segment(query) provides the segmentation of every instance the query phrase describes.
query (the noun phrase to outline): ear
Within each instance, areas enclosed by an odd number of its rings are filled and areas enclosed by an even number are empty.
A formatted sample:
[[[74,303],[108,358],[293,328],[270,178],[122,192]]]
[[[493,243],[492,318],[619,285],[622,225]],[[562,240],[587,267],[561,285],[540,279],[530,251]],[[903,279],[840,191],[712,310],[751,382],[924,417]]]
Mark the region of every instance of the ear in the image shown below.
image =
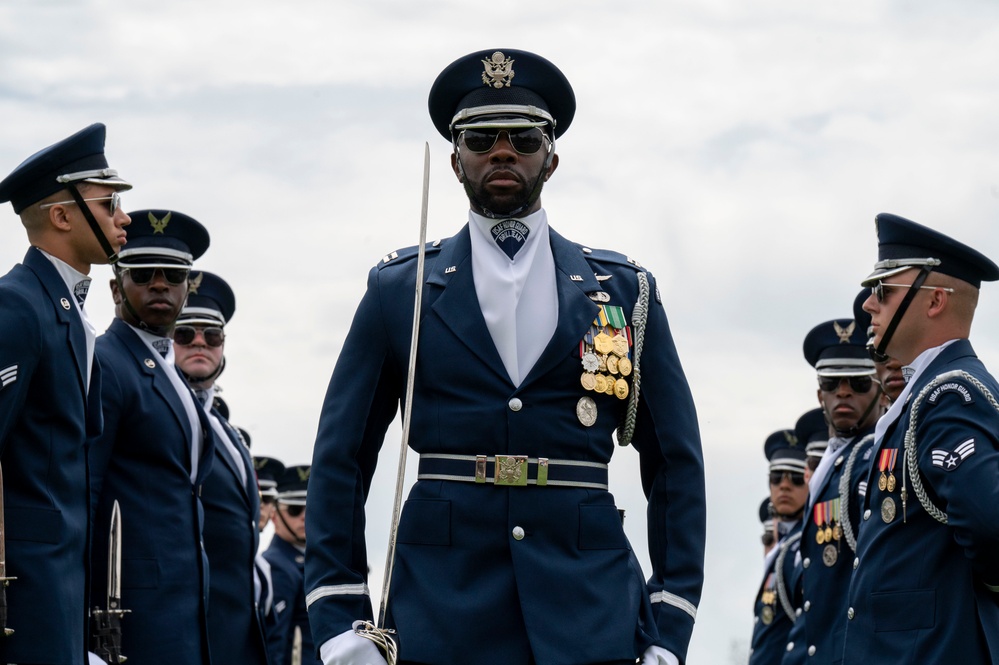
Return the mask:
[[[121,304],[122,300],[121,295],[119,288],[118,282],[114,277],[109,281],[109,285],[112,296],[113,301],[116,306]]]
[[[48,208],[48,217],[47,219],[49,226],[60,232],[69,233],[72,229],[72,223],[69,217],[68,207],[63,205],[56,205]]]
[[[455,174],[457,179],[460,183],[464,183],[464,179],[463,172],[460,162],[459,163],[457,152],[452,152],[450,158],[452,169]]]
[[[941,288],[936,288],[930,295],[929,304],[926,311],[927,318],[935,318],[940,316],[946,311],[951,294]]]
[[[559,158],[557,154],[553,154],[552,157],[551,163],[546,173],[544,178],[545,182],[547,182],[558,166]]]

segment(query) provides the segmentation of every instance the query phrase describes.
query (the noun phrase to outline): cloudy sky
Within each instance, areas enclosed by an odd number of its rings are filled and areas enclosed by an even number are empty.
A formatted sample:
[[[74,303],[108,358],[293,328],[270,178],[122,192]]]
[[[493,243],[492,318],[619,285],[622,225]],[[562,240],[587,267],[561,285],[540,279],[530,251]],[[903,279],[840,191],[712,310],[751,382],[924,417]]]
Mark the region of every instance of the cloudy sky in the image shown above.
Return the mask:
[[[762,440],[815,405],[815,379],[800,350],[803,337],[817,322],[848,316],[859,282],[876,259],[873,215],[886,210],[940,229],[998,258],[999,140],[998,4],[990,0],[843,0],[672,0],[659,2],[564,0],[475,4],[456,0],[287,0],[279,3],[256,0],[5,0],[0,6],[0,177],[32,153],[98,120],[108,125],[108,160],[134,185],[125,208],[168,207],[193,215],[211,229],[212,245],[199,267],[219,273],[233,285],[239,301],[227,343],[228,368],[220,382],[236,423],[252,433],[253,452],[308,463],[325,389],[370,266],[391,250],[417,242],[423,143],[432,151],[429,237],[451,236],[465,221],[467,203],[448,166],[448,146],[428,121],[425,98],[437,73],[457,56],[488,47],[537,51],[560,66],[576,89],[579,111],[558,146],[561,166],[542,196],[552,225],[573,240],[628,253],[656,274],[699,411],[706,462],[709,515],[705,590],[690,650],[691,663],[730,663],[744,660],[761,560],[757,507],[767,489]],[[373,586],[379,587],[399,435],[390,432],[369,509]],[[625,449],[613,463],[612,490],[628,514],[628,535],[645,560],[644,507],[633,454]],[[972,339],[986,363],[999,364],[999,288],[987,284]],[[0,213],[0,268],[19,262],[26,247],[23,231],[8,205]],[[110,321],[109,268],[97,267],[88,307],[99,329]]]

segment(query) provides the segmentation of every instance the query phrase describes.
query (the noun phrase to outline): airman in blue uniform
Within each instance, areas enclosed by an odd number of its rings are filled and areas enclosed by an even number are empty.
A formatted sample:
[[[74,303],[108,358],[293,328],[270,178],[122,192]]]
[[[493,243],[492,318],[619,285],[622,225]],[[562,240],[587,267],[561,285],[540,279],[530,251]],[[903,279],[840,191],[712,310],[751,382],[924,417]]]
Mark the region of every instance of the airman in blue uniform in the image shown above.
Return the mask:
[[[271,523],[276,508],[277,480],[285,470],[283,463],[273,457],[255,456],[253,460],[260,496],[260,516],[258,524],[259,532],[263,532],[267,525]],[[265,635],[269,629],[271,612],[273,607],[273,586],[271,576],[270,564],[263,555],[263,551],[258,549],[255,559],[255,584],[257,592],[257,605]]]
[[[259,492],[249,451],[243,435],[228,422],[228,408],[222,411],[216,393],[216,382],[225,367],[225,326],[231,321],[236,305],[234,292],[224,279],[206,270],[191,273],[188,299],[172,332],[177,365],[206,412],[215,440],[215,458],[200,498],[205,511],[204,542],[210,566],[208,620],[208,637],[213,665],[266,665],[266,652],[255,587],[254,561],[259,540]]]
[[[427,246],[409,445],[420,455],[418,476],[401,513],[386,624],[397,633],[401,662],[496,665],[684,662],[702,587],[705,513],[702,453],[694,408],[654,278],[624,255],[571,243],[551,228],[539,194],[559,163],[554,144],[571,122],[576,107],[571,86],[558,68],[536,54],[510,49],[490,49],[459,58],[439,75],[430,93],[431,119],[453,148],[452,167],[470,202],[468,224],[452,237]],[[368,594],[364,507],[382,440],[406,390],[416,282],[417,248],[393,251],[373,269],[329,385],[315,448],[309,500],[325,509],[309,513],[306,575],[311,623],[326,664],[384,663],[374,644],[352,630],[355,621],[374,618]],[[638,449],[648,507],[651,572],[646,581],[626,536],[606,477],[617,442]],[[615,225],[616,241],[627,231]]]
[[[276,505],[272,519],[275,526],[274,536],[264,556],[269,564],[273,589],[273,605],[268,619],[267,638],[270,665],[318,662],[310,628],[305,594],[304,573],[306,540],[305,521],[310,468],[307,464],[287,467],[278,479]]]
[[[119,192],[132,188],[109,167],[104,152],[106,126],[96,123],[26,159],[0,183],[0,202],[11,202],[27,232],[30,247],[23,261],[0,279],[0,457],[3,473],[4,536],[6,540],[6,578],[14,578],[5,590],[7,626],[0,626],[0,663],[82,664],[86,656],[89,492],[85,441],[88,435],[100,432],[100,364],[94,360],[95,330],[84,307],[92,264],[107,263],[124,243],[129,218],[119,204]],[[4,627],[15,631],[3,637]]]
[[[999,266],[978,251],[939,232],[898,216],[883,213],[877,216],[878,262],[863,284],[873,290],[862,307],[872,315],[874,354],[899,359],[909,380],[903,391],[877,424],[875,445],[846,611],[845,663],[999,663],[999,571],[996,563],[999,546],[999,385],[975,354],[968,339],[982,281],[999,280]]]
[[[802,516],[807,497],[807,485],[805,481],[805,452],[792,430],[782,429],[771,434],[765,441],[764,450],[769,462],[770,503],[773,508],[778,543],[764,558],[763,576],[754,605],[754,622],[749,661],[750,665],[767,665],[781,662],[789,631],[796,618],[795,608],[791,594],[796,585],[794,561],[797,555],[801,534]]]
[[[819,385],[817,395],[826,426],[833,434],[809,483],[809,499],[801,535],[800,556],[796,563],[800,568],[800,613],[789,635],[784,665],[829,664],[840,661],[845,623],[846,598],[860,518],[860,505],[864,496],[873,440],[873,427],[882,412],[880,385],[874,380],[875,368],[866,348],[869,316],[860,320],[840,319],[820,323],[807,334],[803,347],[805,358],[816,371]]]
[[[208,417],[176,367],[171,330],[188,296],[190,266],[210,244],[207,230],[196,220],[176,211],[152,209],[133,212],[128,245],[122,250],[111,285],[116,315],[107,332],[97,340],[97,355],[104,369],[101,394],[104,423],[103,433],[90,441],[90,464],[95,513],[92,542],[93,582],[91,591],[93,605],[103,607],[107,587],[108,531],[113,503],[120,503],[122,527],[121,560],[122,605],[131,612],[122,619],[122,653],[134,663],[204,665],[210,663],[207,636],[208,563],[202,540],[204,511],[200,497],[215,456],[214,439]]]

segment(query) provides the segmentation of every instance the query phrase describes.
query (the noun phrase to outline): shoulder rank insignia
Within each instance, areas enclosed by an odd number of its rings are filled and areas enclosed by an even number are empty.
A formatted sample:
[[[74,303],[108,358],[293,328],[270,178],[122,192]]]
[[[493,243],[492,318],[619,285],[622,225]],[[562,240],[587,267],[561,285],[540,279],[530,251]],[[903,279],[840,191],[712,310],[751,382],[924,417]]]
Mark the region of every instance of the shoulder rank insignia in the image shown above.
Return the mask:
[[[387,263],[397,258],[398,258],[398,253],[395,251],[393,251],[382,258],[383,263]]]
[[[511,82],[515,75],[513,68],[514,60],[505,56],[502,52],[498,51],[492,54],[490,58],[481,60],[484,66],[484,71],[482,74],[482,81],[484,84],[498,89],[506,87],[510,87]]]
[[[17,380],[18,366],[16,364],[0,370],[0,389],[1,389]]]
[[[168,212],[162,219],[158,219],[150,212],[148,215],[148,219],[151,225],[154,234],[164,234],[164,232],[171,219],[172,213]]]
[[[957,468],[966,459],[975,453],[975,447],[974,438],[971,438],[957,446],[954,451],[942,449],[935,449],[931,451],[932,464],[947,471],[951,471]]]

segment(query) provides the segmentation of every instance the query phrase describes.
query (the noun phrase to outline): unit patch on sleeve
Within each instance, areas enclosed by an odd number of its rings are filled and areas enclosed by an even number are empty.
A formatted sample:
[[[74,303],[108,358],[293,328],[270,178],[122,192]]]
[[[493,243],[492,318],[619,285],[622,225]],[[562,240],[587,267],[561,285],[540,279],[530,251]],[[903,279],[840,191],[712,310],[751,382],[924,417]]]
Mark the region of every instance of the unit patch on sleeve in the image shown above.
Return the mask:
[[[975,447],[974,438],[971,438],[957,446],[953,451],[942,449],[935,449],[931,451],[932,462],[934,466],[940,467],[947,471],[951,471],[960,466],[963,461],[975,453]]]
[[[957,393],[962,399],[965,404],[970,404],[974,402],[971,392],[966,385],[956,382],[947,382],[941,384],[932,391],[926,399],[931,404],[936,404],[940,397],[946,393],[950,392]]]

